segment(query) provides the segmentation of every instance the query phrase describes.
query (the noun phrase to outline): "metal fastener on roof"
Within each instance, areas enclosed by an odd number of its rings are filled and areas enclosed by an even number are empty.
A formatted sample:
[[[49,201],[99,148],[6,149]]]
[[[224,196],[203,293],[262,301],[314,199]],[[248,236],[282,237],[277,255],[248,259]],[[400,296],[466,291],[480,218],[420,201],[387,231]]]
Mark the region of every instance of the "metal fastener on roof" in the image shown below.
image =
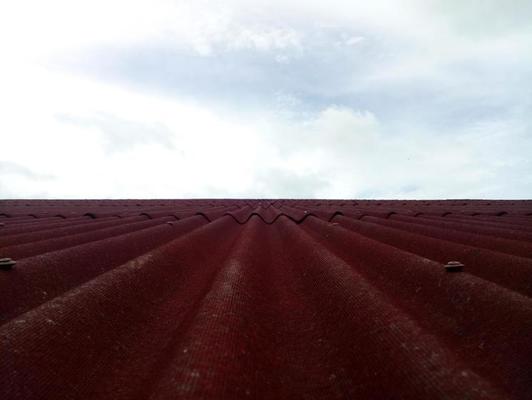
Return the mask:
[[[464,266],[461,262],[457,261],[449,261],[445,266],[446,271],[451,272],[461,272]]]
[[[10,258],[0,258],[0,269],[6,271],[11,270],[16,263],[17,262],[13,260]]]

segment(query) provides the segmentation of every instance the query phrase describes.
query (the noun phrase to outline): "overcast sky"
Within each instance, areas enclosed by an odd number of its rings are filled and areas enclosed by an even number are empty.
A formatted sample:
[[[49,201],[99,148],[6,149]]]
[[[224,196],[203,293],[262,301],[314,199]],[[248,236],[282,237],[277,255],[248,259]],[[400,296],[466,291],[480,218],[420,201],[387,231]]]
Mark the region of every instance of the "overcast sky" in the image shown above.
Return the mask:
[[[134,1],[22,1],[0,3],[0,198],[162,198],[209,197],[430,198],[532,198],[532,1],[500,1],[424,0],[320,1]]]

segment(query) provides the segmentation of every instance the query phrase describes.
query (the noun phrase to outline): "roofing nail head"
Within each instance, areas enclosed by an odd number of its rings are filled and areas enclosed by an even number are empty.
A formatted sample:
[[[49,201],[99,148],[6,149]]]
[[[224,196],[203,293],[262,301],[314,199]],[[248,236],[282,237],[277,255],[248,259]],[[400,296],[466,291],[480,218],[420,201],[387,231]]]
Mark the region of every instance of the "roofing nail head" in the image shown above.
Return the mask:
[[[1,258],[0,261],[0,269],[6,271],[10,270],[15,266],[16,262],[10,258]]]
[[[449,272],[461,272],[464,266],[461,262],[457,261],[449,261],[445,266],[446,271]]]

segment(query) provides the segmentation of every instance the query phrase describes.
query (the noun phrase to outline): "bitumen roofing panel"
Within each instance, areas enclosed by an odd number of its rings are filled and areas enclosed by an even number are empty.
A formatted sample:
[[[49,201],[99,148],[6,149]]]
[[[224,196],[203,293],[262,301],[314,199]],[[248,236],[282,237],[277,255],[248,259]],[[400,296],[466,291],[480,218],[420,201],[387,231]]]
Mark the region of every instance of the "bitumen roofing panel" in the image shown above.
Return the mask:
[[[532,201],[461,200],[429,201],[375,200],[8,200],[0,201],[0,399],[465,399],[532,399]]]

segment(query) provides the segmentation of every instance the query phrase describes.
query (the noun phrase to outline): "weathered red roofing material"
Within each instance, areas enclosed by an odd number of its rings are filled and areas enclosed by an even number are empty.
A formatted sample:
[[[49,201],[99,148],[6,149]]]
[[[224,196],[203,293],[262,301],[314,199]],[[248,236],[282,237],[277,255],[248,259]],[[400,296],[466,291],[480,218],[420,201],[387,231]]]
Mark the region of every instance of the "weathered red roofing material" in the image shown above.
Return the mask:
[[[212,200],[49,200],[8,200],[0,202],[0,257],[16,260],[0,271],[0,399],[296,399],[362,398],[367,399],[532,399],[532,201]],[[445,265],[451,260],[464,264],[461,269]]]

